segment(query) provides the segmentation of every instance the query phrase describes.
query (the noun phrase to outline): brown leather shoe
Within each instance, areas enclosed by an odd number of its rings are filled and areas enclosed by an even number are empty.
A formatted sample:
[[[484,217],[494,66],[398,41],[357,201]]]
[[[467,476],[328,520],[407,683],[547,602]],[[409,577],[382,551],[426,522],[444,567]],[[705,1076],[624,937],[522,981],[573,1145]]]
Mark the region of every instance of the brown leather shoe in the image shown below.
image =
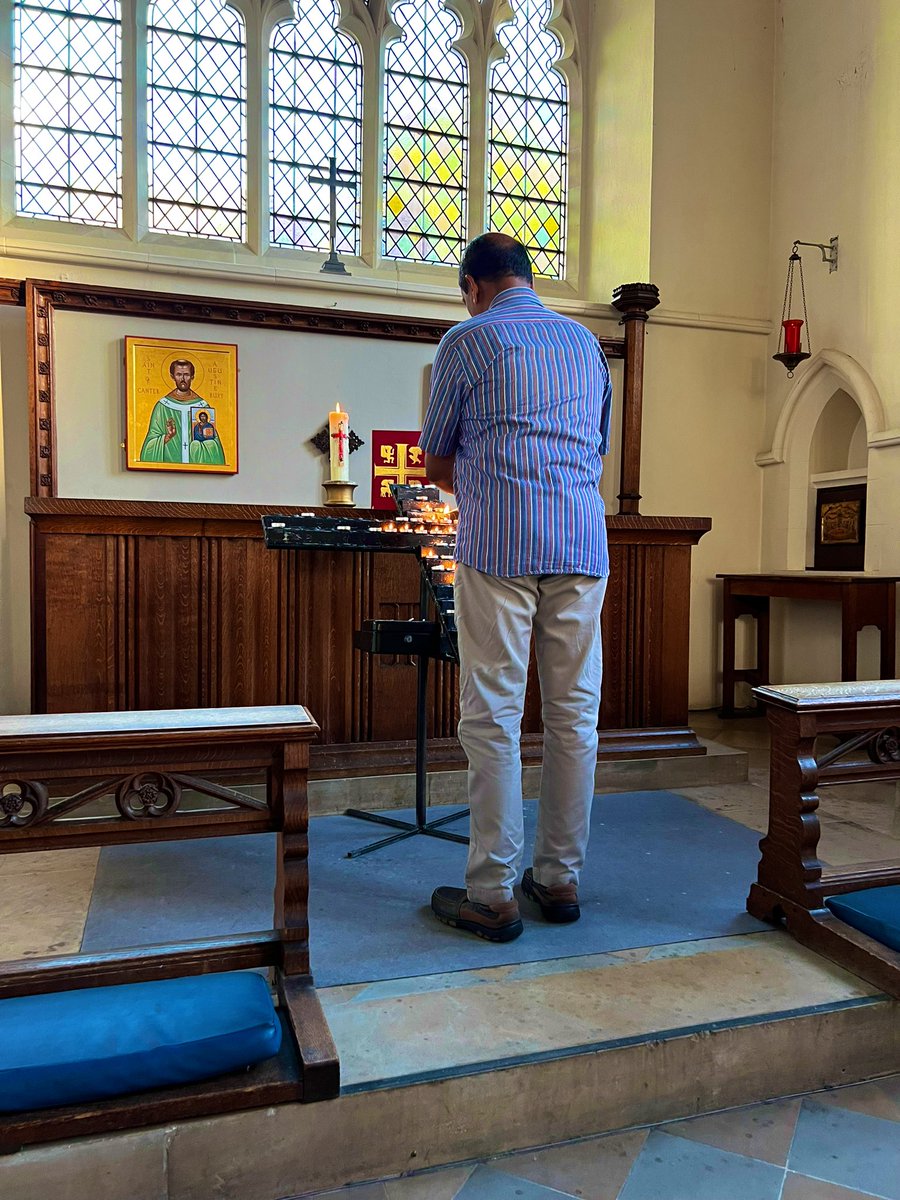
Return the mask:
[[[539,905],[544,919],[554,923],[568,923],[576,921],[580,918],[577,887],[573,884],[561,884],[545,887],[534,880],[532,867],[524,871],[521,887],[524,895]]]
[[[506,942],[516,939],[523,931],[523,924],[520,918],[518,905],[515,899],[491,907],[468,899],[466,890],[462,888],[441,887],[432,892],[431,907],[436,917],[444,924],[469,931],[485,939],[496,942]]]

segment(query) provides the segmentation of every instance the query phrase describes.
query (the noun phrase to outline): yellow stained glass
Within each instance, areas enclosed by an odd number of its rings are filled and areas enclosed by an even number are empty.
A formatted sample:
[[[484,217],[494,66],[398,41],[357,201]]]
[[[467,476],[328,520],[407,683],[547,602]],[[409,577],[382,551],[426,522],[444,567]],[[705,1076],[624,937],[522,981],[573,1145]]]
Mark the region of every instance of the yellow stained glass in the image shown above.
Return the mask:
[[[385,59],[384,115],[387,147],[393,138],[402,137],[408,153],[398,157],[385,152],[385,215],[382,246],[384,256],[434,262],[458,261],[467,234],[466,210],[468,138],[468,68],[465,57],[453,47],[463,28],[459,15],[442,0],[394,0],[390,13],[404,37],[388,46]],[[412,196],[398,220],[387,201],[405,180],[412,188]],[[410,137],[409,128],[418,131]]]
[[[395,191],[387,201],[387,206],[396,218],[403,209],[405,206],[403,201]]]
[[[562,49],[559,39],[546,28],[556,6],[553,0],[509,0],[514,20],[498,29],[498,39],[506,54],[492,64],[489,80],[489,223],[492,228],[502,224],[527,244],[537,273],[559,278],[564,275],[565,217],[569,99],[566,81],[556,68]],[[548,241],[555,237],[557,243],[548,249]]]

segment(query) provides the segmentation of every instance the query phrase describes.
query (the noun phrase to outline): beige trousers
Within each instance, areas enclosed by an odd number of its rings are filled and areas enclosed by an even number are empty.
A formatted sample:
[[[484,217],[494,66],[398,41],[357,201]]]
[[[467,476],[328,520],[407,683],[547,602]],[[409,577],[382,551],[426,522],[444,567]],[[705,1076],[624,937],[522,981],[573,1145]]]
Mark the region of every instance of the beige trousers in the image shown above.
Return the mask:
[[[511,898],[521,862],[524,841],[520,739],[531,638],[534,633],[544,729],[543,771],[533,861],[534,877],[540,884],[578,883],[586,852],[597,755],[597,729],[602,671],[600,619],[607,579],[576,575],[496,577],[459,564],[455,576],[455,604],[461,665],[459,738],[467,756],[471,830],[466,882],[469,899],[489,904]]]

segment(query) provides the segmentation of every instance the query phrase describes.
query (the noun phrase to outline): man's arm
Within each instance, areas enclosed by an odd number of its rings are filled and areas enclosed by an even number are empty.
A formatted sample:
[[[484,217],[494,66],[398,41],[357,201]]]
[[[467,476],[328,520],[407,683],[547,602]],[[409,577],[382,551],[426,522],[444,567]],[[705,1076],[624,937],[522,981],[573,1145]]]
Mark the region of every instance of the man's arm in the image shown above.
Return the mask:
[[[425,458],[425,473],[430,483],[447,492],[453,493],[453,474],[455,458],[455,454],[447,456],[440,456],[426,453]]]
[[[465,388],[465,379],[458,353],[445,340],[438,349],[431,376],[431,394],[420,438],[420,445],[425,453],[425,471],[429,481],[445,491],[452,492],[454,465],[459,437],[460,411]]]
[[[600,368],[604,382],[601,406],[600,453],[604,457],[609,451],[612,396],[612,390],[611,379],[607,361],[598,342],[598,350],[600,361]]]

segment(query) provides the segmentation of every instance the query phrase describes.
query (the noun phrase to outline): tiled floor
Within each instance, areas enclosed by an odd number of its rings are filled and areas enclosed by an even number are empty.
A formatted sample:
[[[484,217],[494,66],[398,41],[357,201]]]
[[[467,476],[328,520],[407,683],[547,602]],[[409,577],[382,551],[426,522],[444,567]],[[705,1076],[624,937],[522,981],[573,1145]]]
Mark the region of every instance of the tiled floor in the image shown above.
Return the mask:
[[[587,1200],[858,1200],[875,1197],[885,1200],[900,1200],[900,1077],[895,1077],[798,1099],[784,1100],[524,1153],[503,1156],[478,1163],[318,1194],[331,1200],[550,1200],[573,1196]]]
[[[341,1051],[345,1082],[353,1089],[383,1077],[388,1060],[394,1077],[438,1068],[449,1052],[460,1065],[508,1055],[552,1052],[556,1044],[589,1043],[630,1035],[645,1019],[650,1030],[755,1014],[760,1005],[759,981],[766,983],[765,1002],[784,1010],[816,1003],[867,1003],[873,989],[800,948],[781,931],[536,964],[323,990],[322,998]],[[868,1196],[900,1200],[900,1077],[849,1088],[598,1138],[328,1193],[349,1200],[544,1200],[566,1196],[597,1200],[846,1200]],[[98,852],[75,850],[48,855],[26,854],[0,859],[0,935],[3,958],[73,952],[79,948],[94,884]],[[900,794],[894,785],[883,784],[823,793],[821,858],[831,864],[900,858]],[[678,789],[696,802],[759,832],[766,828],[768,747],[764,721],[723,722],[711,714],[693,714],[692,723],[700,735],[746,751],[751,761],[748,783]],[[706,970],[691,975],[690,1019],[675,1019],[685,984],[680,975],[702,960]],[[434,1004],[442,1010],[440,1048],[421,1033],[435,1027]],[[567,996],[565,1025],[554,1002],[562,988]],[[473,1026],[471,1014],[483,1006],[493,1018]],[[553,1020],[534,1021],[534,1006],[553,1013]],[[528,1022],[513,1000],[527,1000]],[[372,1022],[380,1038],[365,1035]]]
[[[569,1196],[589,1200],[862,1200],[866,1197],[900,1200],[900,1076],[881,1081],[623,1133],[327,1193],[330,1200],[544,1200]],[[822,859],[833,864],[900,856],[900,796],[894,784],[842,788],[839,793],[823,793],[820,815],[823,829]],[[711,714],[693,714],[693,725],[701,735],[747,751],[750,756],[750,780],[744,784],[678,790],[707,807],[760,832],[765,831],[768,807],[767,781],[768,749],[765,722],[756,720],[723,722]],[[361,1015],[357,1007],[398,998],[364,994],[366,989],[332,989],[328,1015],[333,1027]],[[733,946],[709,946],[715,954],[735,953],[740,943],[757,953],[782,934],[733,939]],[[506,980],[455,977],[454,986],[486,986],[496,1000]],[[700,954],[702,946],[694,945],[681,953]],[[395,990],[412,981],[395,981]]]

